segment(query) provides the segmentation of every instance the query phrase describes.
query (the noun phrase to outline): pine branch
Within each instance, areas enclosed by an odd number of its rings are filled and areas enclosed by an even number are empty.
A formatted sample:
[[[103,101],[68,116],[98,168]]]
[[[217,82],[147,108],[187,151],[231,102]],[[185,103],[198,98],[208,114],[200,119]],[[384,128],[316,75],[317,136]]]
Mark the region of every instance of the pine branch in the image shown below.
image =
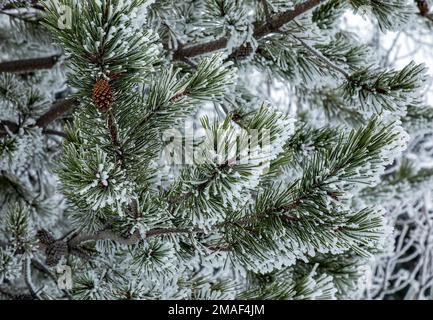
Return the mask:
[[[98,241],[109,240],[124,245],[134,245],[146,239],[173,234],[202,234],[206,232],[200,229],[178,228],[162,228],[158,229],[149,230],[143,238],[137,230],[129,237],[124,237],[114,232],[113,230],[109,229],[100,230],[94,234],[80,233],[67,242],[70,249],[76,248],[86,242],[93,241]],[[232,246],[225,244],[220,245],[213,245],[205,246],[212,251],[232,251]],[[221,223],[209,232],[215,232],[226,226],[227,223]],[[244,224],[248,224],[246,220]]]
[[[78,104],[78,100],[74,99],[66,99],[54,103],[50,109],[37,120],[35,126],[42,128],[47,127],[50,123],[54,121],[69,111],[73,110]],[[17,133],[20,127],[19,125],[10,121],[0,121],[0,138],[6,136],[9,132],[13,133]],[[44,130],[45,133],[49,134],[53,134],[61,136],[65,134],[57,131],[49,130]]]
[[[52,56],[37,58],[17,60],[12,61],[0,62],[0,72],[9,73],[22,73],[31,72],[37,70],[50,69],[54,67],[59,60],[60,55],[52,55]]]
[[[136,231],[129,237],[124,237],[116,233],[110,229],[104,229],[99,231],[94,234],[84,233],[79,233],[68,242],[69,247],[76,247],[84,243],[89,241],[108,240],[114,241],[120,244],[127,245],[132,245],[137,243],[145,239],[171,234],[196,233],[202,233],[203,231],[198,229],[178,228],[162,228],[158,229],[149,230],[143,238],[140,233]]]
[[[293,20],[313,8],[327,0],[309,0],[301,4],[299,4],[293,9],[274,15],[270,20],[255,28],[253,36],[258,39],[263,37],[271,33],[276,32],[285,24]],[[187,58],[193,57],[219,50],[224,49],[228,43],[228,38],[224,37],[210,42],[187,47],[183,47],[174,52],[173,58],[176,60],[183,60]]]
[[[283,203],[279,201],[280,205],[276,206],[271,206],[258,211],[253,214],[230,221],[230,220],[215,225],[212,229],[207,232],[201,229],[181,228],[162,228],[149,230],[144,237],[137,231],[133,233],[130,237],[124,237],[118,234],[111,229],[104,229],[93,234],[83,233],[79,233],[68,242],[69,248],[74,248],[87,241],[110,240],[126,245],[133,245],[145,239],[172,234],[180,234],[184,233],[191,234],[205,233],[207,234],[217,232],[230,225],[234,225],[238,227],[243,228],[254,225],[270,216],[274,213],[280,213],[280,219],[287,223],[299,222],[300,218],[287,214],[290,212],[297,210],[302,206],[308,207],[313,198],[317,198],[319,194],[316,190],[321,190],[324,186],[329,184],[329,179],[338,175],[339,171],[346,170],[348,175],[344,178],[350,180],[354,178],[349,175],[357,173],[352,172],[354,167],[353,163],[359,162],[359,156],[363,154],[363,149],[369,150],[370,156],[375,156],[380,148],[376,141],[372,146],[368,145],[378,139],[384,144],[389,143],[390,137],[382,131],[378,133],[373,133],[376,123],[374,119],[367,127],[356,132],[354,131],[349,135],[349,139],[345,145],[346,147],[337,148],[329,154],[332,160],[327,165],[327,170],[320,168],[315,169],[327,173],[312,183],[309,183],[310,179],[309,175],[313,173],[318,161],[314,160],[303,170],[308,174],[291,186],[300,189],[294,193],[290,187],[286,193],[295,195],[289,202]],[[208,249],[220,251],[230,251],[232,247],[225,245],[215,246],[208,246]],[[184,201],[194,194],[190,192],[180,198],[170,200],[169,202],[175,202]],[[335,200],[338,200],[338,195],[331,190],[326,190],[326,195]],[[214,178],[212,175],[208,180],[197,186],[197,190],[204,187]],[[336,232],[344,231],[343,227],[338,227],[332,230]],[[346,148],[353,148],[357,152],[348,152]],[[337,150],[345,150],[343,156],[339,154]],[[367,161],[367,157],[363,160]]]
[[[299,4],[292,10],[288,10],[284,12],[275,15],[270,21],[263,24],[254,30],[254,36],[257,38],[261,38],[269,34],[277,31],[283,26],[287,23],[293,20],[299,16],[312,9],[327,0],[309,0],[305,2],[300,4]]]
[[[74,248],[86,242],[92,241],[111,240],[123,245],[134,245],[145,239],[157,237],[172,234],[194,234],[205,233],[205,231],[201,229],[181,228],[160,228],[156,229],[153,229],[146,232],[145,236],[142,236],[137,230],[129,237],[124,237],[118,234],[111,229],[103,229],[93,234],[87,233],[78,233],[68,241],[68,245],[70,248]],[[218,224],[209,232],[215,232],[228,225],[229,224],[235,224],[239,226],[244,226],[257,221],[257,215],[254,216],[240,219],[234,222],[226,222]],[[207,249],[216,250],[222,250],[221,247],[215,247],[211,246]],[[287,210],[293,210],[297,207],[293,206],[293,208],[284,208]],[[223,251],[229,251],[229,247],[224,247]],[[295,221],[297,218],[287,217],[289,219]]]
[[[328,66],[329,68],[334,70],[338,72],[343,75],[346,79],[350,79],[350,74],[343,69],[338,66],[331,61],[320,52],[319,51],[308,44],[302,39],[294,35],[292,35],[292,37],[299,41],[308,51],[314,55]]]
[[[53,104],[53,106],[43,115],[37,120],[36,125],[43,128],[49,125],[49,124],[57,119],[66,113],[74,109],[79,104],[78,100],[74,99],[66,99],[57,102]]]

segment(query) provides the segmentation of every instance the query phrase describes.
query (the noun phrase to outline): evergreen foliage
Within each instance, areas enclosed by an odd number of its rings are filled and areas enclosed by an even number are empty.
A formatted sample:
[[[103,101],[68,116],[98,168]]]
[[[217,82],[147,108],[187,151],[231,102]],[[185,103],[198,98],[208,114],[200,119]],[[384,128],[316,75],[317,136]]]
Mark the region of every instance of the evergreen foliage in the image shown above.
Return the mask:
[[[369,15],[380,32],[409,29],[419,10],[417,1],[317,0],[198,0],[173,1],[169,0],[46,0],[35,3],[27,1],[0,1],[0,15],[5,14],[11,30],[17,18],[26,31],[38,27],[45,36],[28,34],[30,42],[40,46],[41,56],[28,56],[32,51],[18,45],[21,39],[11,37],[0,63],[0,294],[8,298],[28,293],[33,299],[343,299],[360,297],[364,289],[366,270],[373,259],[383,254],[393,234],[384,197],[395,201],[407,191],[417,190],[431,179],[431,170],[414,168],[400,157],[418,134],[431,134],[432,113],[420,96],[428,79],[426,66],[412,62],[400,69],[379,65],[373,46],[341,26],[344,14]],[[72,288],[58,287],[56,272],[56,266],[70,267]],[[276,102],[271,90],[283,83],[292,105]],[[27,63],[7,63],[16,59],[15,52]],[[28,12],[38,17],[28,21]]]

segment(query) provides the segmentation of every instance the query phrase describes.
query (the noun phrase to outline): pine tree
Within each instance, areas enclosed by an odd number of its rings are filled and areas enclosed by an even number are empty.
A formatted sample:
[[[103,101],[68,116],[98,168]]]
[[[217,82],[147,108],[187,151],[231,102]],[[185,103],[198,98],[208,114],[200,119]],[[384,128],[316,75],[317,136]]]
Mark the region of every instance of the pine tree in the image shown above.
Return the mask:
[[[1,10],[29,28],[32,24],[17,7],[29,6],[38,13],[37,26],[50,33],[58,47],[51,48],[55,56],[0,62],[2,186],[0,270],[0,292],[7,298],[26,296],[37,299],[55,298],[98,299],[321,299],[358,297],[363,287],[365,271],[372,257],[381,254],[392,233],[382,203],[370,195],[385,186],[397,190],[388,169],[403,166],[398,162],[410,139],[409,119],[428,119],[429,109],[422,106],[420,93],[426,81],[426,68],[413,62],[398,70],[378,64],[370,43],[361,44],[357,36],[341,27],[341,19],[346,13],[370,15],[380,32],[410,28],[414,15],[428,16],[420,1],[314,0],[189,0],[183,1],[161,0],[48,0],[0,2]],[[63,75],[48,84],[54,63],[66,66],[67,83],[70,90],[68,98],[47,108],[48,103],[34,103],[34,91],[39,90],[54,100],[55,85],[63,85]],[[57,287],[55,271],[66,267],[72,269],[72,288]],[[283,91],[291,104],[278,102],[273,90]],[[58,118],[76,108],[64,126]],[[52,133],[65,137],[62,143],[49,140]],[[44,191],[59,179],[59,190]],[[418,181],[406,173],[400,176],[406,181]]]
[[[406,107],[406,114],[401,118],[403,125],[411,137],[407,150],[395,162],[393,166],[388,168],[380,184],[373,189],[369,188],[363,191],[362,198],[369,203],[383,203],[386,210],[386,218],[389,224],[395,227],[386,250],[376,257],[369,271],[370,276],[364,294],[367,299],[432,299],[432,289],[431,278],[433,271],[430,265],[431,249],[431,226],[432,220],[431,195],[431,184],[433,171],[429,162],[431,157],[430,146],[432,110],[431,101],[426,87],[417,104],[411,104]],[[430,52],[432,46],[427,42],[423,42],[425,35],[431,32],[433,26],[431,11],[433,7],[433,1],[416,1],[415,15],[404,30],[392,36],[392,42],[383,48],[383,39],[386,35],[377,32],[374,48],[380,57],[380,65],[387,66],[401,64],[400,57],[406,55],[397,48],[401,48],[406,51],[414,47],[420,53],[424,51]],[[416,54],[417,59],[422,60],[422,54]]]
[[[36,276],[44,280],[48,278],[55,294],[63,296],[62,292],[57,289],[55,272],[47,268],[41,257],[33,254],[37,244],[35,236],[36,230],[43,227],[65,233],[69,228],[64,225],[66,204],[63,196],[57,190],[57,179],[53,172],[54,159],[58,156],[64,135],[63,128],[64,121],[59,117],[76,105],[75,100],[65,98],[69,90],[66,86],[61,54],[58,47],[52,45],[52,39],[40,23],[44,15],[42,7],[27,1],[0,1],[0,108],[0,292],[1,297],[19,299],[48,297],[39,291],[41,287]]]

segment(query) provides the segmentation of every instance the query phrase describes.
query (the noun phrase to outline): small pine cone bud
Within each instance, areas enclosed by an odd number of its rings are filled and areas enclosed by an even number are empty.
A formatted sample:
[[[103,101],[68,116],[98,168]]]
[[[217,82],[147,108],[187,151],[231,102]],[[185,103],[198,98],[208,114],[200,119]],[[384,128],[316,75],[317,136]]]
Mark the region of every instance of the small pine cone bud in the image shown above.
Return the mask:
[[[36,236],[40,243],[47,246],[55,242],[55,239],[51,233],[44,229],[40,229],[39,231],[38,229]]]
[[[112,90],[110,85],[108,81],[103,79],[99,79],[94,85],[92,92],[92,100],[95,105],[98,109],[99,111],[104,113],[108,111],[113,101]]]
[[[235,51],[230,55],[230,57],[236,59],[234,60],[243,59],[249,56],[253,51],[253,49],[250,43],[246,43],[241,46]]]
[[[45,252],[46,254],[46,264],[51,267],[56,266],[60,261],[62,257],[67,255],[68,251],[68,246],[66,242],[59,240],[48,246]]]

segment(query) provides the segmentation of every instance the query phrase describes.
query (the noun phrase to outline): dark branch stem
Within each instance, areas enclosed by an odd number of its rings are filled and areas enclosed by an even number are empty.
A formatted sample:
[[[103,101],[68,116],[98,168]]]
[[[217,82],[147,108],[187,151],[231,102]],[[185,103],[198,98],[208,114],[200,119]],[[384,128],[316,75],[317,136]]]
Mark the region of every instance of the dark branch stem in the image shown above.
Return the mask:
[[[294,9],[283,12],[275,15],[270,21],[263,24],[254,30],[254,36],[257,38],[261,38],[269,34],[277,31],[285,24],[293,20],[299,16],[305,13],[313,8],[326,1],[327,0],[309,0],[297,5]]]
[[[64,138],[66,138],[66,134],[64,132],[55,130],[48,129],[44,129],[43,132],[44,134],[58,136]]]
[[[183,59],[197,56],[215,51],[223,49],[227,46],[228,42],[228,38],[220,38],[220,39],[205,43],[184,48],[181,48],[174,52],[173,59],[184,61]]]
[[[431,21],[433,21],[433,14],[430,13],[430,8],[428,3],[427,0],[415,0],[418,10],[418,15]]]
[[[24,73],[33,71],[38,70],[46,69],[50,69],[58,62],[60,55],[53,55],[53,56],[37,58],[17,60],[12,61],[0,62],[0,73],[4,72],[5,73]]]
[[[49,124],[63,115],[72,110],[79,104],[78,100],[74,99],[66,99],[55,103],[52,106],[48,111],[37,120],[36,125],[37,126],[44,128]]]
[[[253,36],[258,39],[277,31],[285,24],[293,20],[326,0],[308,0],[303,3],[298,5],[293,9],[275,15],[269,20],[255,28]],[[195,45],[187,47],[182,47],[175,51],[173,57],[176,60],[183,60],[189,57],[193,57],[204,54],[223,49],[227,46],[228,40],[227,38],[222,38],[202,44]]]
[[[7,135],[9,131],[13,133],[14,133],[18,132],[19,128],[19,125],[13,122],[4,120],[5,121],[0,121],[0,138]]]
[[[113,145],[116,150],[119,146],[118,135],[116,127],[114,125],[113,120],[113,116],[111,112],[109,111],[107,114],[107,125],[108,129],[111,139]]]

